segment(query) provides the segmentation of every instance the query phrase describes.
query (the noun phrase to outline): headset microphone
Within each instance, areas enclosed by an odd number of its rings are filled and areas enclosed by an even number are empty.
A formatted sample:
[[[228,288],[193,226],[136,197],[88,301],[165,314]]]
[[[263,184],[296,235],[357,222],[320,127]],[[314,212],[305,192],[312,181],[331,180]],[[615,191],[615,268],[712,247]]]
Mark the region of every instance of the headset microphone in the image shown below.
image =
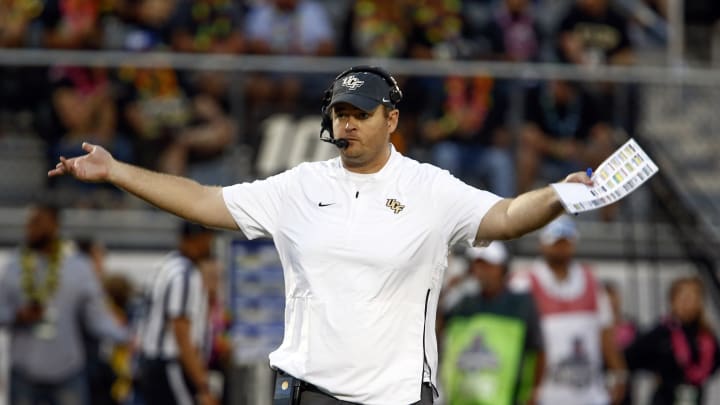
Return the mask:
[[[337,148],[342,149],[346,149],[349,145],[349,141],[345,139],[333,139],[333,142],[332,142]]]
[[[346,149],[349,145],[349,141],[345,139],[337,139],[329,135],[330,130],[324,127],[323,127],[320,134],[320,138],[322,141],[330,143],[334,145],[339,149]],[[326,131],[329,134],[325,134]]]

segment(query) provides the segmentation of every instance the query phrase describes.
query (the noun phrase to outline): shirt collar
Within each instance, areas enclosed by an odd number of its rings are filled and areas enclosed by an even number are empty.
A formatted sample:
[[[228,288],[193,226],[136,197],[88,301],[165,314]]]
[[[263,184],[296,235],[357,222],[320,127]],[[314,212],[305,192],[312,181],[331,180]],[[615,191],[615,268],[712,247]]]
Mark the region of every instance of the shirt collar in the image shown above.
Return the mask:
[[[378,172],[366,174],[352,172],[344,168],[340,157],[337,158],[337,166],[338,172],[345,178],[361,181],[383,180],[391,176],[395,168],[402,157],[401,153],[397,151],[393,144],[389,142],[390,151],[390,155],[388,160],[382,168]]]

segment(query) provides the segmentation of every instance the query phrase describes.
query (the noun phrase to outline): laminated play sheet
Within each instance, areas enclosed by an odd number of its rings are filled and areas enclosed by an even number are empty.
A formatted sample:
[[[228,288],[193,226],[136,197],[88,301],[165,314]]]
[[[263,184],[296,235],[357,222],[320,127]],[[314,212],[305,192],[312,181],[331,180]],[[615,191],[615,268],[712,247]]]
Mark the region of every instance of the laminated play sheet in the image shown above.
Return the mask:
[[[599,208],[615,202],[630,194],[651,177],[659,171],[658,167],[642,149],[634,139],[630,139],[601,164],[592,175],[593,187],[578,183],[555,183],[551,185],[555,190],[567,212],[575,214]]]

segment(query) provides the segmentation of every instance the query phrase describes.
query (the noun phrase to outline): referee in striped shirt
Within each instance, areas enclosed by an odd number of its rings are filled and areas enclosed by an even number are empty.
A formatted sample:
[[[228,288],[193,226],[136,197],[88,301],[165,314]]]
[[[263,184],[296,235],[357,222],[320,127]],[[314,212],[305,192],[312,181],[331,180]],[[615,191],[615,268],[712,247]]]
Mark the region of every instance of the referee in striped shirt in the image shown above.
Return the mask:
[[[184,223],[182,227],[179,249],[168,254],[162,263],[151,290],[145,321],[140,336],[142,359],[140,363],[141,387],[146,403],[150,405],[215,405],[219,402],[211,394],[208,387],[207,357],[208,305],[207,293],[198,266],[199,262],[210,257],[213,238],[213,231],[195,224]]]

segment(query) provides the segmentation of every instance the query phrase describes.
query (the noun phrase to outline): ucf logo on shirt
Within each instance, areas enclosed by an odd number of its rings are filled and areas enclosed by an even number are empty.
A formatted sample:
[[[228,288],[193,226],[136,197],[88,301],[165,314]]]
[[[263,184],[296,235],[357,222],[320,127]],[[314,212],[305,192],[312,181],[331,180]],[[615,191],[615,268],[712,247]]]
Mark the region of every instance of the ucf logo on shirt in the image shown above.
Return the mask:
[[[397,214],[405,208],[405,206],[395,199],[387,199],[386,202],[386,207],[390,208],[396,214]]]

